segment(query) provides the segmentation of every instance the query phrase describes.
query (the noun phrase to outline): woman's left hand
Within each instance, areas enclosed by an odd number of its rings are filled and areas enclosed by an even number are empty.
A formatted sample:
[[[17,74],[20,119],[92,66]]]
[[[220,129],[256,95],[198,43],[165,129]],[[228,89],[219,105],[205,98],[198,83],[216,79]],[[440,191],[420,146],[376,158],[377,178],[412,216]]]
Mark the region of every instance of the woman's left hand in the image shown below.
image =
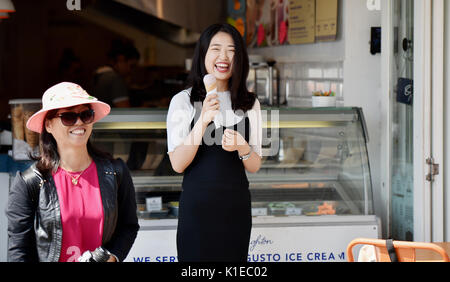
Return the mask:
[[[250,149],[248,144],[246,141],[239,132],[230,129],[226,129],[223,136],[222,141],[222,148],[227,151],[232,152],[238,150],[240,155],[242,155],[247,154]]]

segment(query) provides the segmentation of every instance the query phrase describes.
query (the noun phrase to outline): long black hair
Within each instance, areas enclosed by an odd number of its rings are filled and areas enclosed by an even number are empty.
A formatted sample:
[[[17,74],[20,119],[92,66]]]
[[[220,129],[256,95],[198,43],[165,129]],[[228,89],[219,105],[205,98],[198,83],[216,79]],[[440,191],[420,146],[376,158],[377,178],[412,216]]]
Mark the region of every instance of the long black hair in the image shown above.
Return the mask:
[[[56,115],[59,109],[55,109],[47,112],[46,116],[44,120],[42,131],[40,135],[39,150],[39,155],[35,155],[31,154],[29,155],[32,160],[37,161],[36,168],[43,174],[48,174],[57,170],[59,166],[60,162],[60,156],[58,152],[57,142],[56,141],[52,134],[47,131],[45,125],[46,121],[56,117]],[[114,158],[108,153],[100,150],[91,144],[90,140],[88,140],[87,145],[88,154],[93,158],[98,158],[111,160]],[[90,103],[85,105],[91,109]]]
[[[197,101],[203,102],[206,96],[206,90],[203,83],[203,78],[207,73],[205,65],[205,57],[209,47],[212,38],[219,32],[224,32],[230,35],[234,41],[235,49],[232,70],[232,75],[229,81],[229,88],[232,106],[232,110],[242,110],[244,113],[252,108],[256,98],[255,94],[247,90],[246,83],[249,71],[249,60],[247,51],[242,37],[238,31],[231,25],[225,23],[223,24],[214,24],[205,29],[202,33],[196,45],[192,62],[191,72],[188,78],[188,86],[192,87],[190,100],[192,105]]]

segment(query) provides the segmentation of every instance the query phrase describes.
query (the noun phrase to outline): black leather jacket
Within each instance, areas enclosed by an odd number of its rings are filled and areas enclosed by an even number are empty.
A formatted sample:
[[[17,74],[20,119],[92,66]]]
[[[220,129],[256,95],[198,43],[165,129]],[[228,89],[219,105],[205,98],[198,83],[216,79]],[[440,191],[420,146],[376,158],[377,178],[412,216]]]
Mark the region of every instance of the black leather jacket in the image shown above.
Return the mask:
[[[40,261],[57,262],[60,256],[62,241],[62,228],[60,210],[57,192],[53,178],[51,174],[43,176],[36,169],[34,165],[22,174],[18,172],[10,189],[6,214],[8,219],[8,261],[16,261],[31,262]],[[94,158],[97,168],[104,215],[102,246],[111,252],[121,261],[125,259],[135,240],[139,227],[136,212],[136,203],[134,187],[127,167],[121,159],[112,161],[104,159]],[[37,186],[27,185],[30,181],[30,175],[39,182]],[[34,170],[34,174],[29,171]]]

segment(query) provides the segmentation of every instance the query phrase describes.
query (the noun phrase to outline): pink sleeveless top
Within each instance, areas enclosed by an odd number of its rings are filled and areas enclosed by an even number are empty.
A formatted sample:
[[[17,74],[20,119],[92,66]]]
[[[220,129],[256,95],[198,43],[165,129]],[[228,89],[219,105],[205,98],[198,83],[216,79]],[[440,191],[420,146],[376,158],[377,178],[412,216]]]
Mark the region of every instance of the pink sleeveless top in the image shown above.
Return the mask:
[[[59,167],[53,177],[57,191],[60,206],[62,227],[62,245],[59,262],[74,262],[87,250],[93,251],[102,244],[103,226],[103,209],[99,184],[96,164],[92,161],[88,168],[84,171],[78,179],[77,185],[73,185],[71,176],[76,177],[82,172],[68,172]]]

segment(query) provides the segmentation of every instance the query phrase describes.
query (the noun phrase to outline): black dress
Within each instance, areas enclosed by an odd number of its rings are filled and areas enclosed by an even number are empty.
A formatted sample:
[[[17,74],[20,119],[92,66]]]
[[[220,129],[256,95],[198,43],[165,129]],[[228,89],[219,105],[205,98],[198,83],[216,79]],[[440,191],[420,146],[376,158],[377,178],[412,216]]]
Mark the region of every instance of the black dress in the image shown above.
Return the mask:
[[[237,151],[231,152],[226,151],[220,146],[225,127],[220,127],[216,129],[212,121],[208,127],[204,136],[211,136],[215,141],[204,138],[193,161],[185,171],[179,206],[179,214],[177,234],[177,244],[178,258],[179,262],[206,261],[216,261],[243,262],[247,261],[248,249],[252,222],[251,215],[251,202],[248,182],[243,163],[240,159]],[[228,128],[238,131],[249,143],[249,120],[246,115],[239,123]],[[191,123],[191,131],[194,125],[194,119]]]

